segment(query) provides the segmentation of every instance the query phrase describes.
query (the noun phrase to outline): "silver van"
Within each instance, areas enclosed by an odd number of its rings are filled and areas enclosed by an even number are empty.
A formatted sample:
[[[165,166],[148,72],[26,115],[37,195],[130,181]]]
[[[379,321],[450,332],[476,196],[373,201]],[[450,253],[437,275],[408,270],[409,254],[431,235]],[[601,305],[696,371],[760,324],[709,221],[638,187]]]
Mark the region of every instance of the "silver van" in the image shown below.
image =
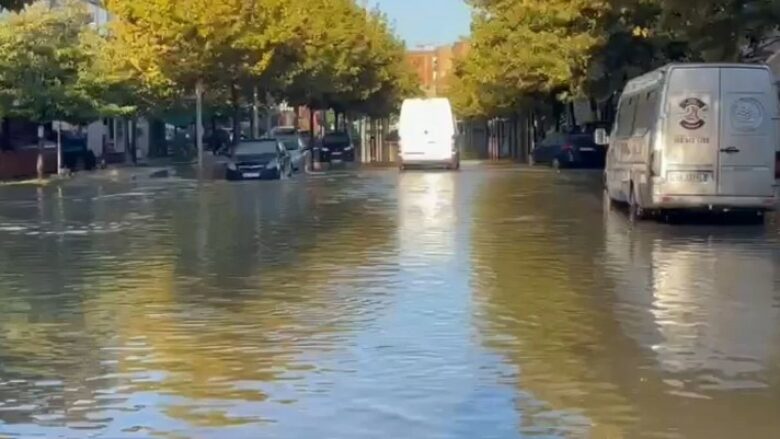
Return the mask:
[[[596,131],[596,143],[609,144],[605,172],[606,191],[609,199],[629,205],[632,218],[640,219],[650,213],[667,210],[748,210],[760,214],[775,207],[775,153],[778,143],[778,101],[772,73],[767,66],[742,64],[672,64],[631,80],[626,86],[620,98],[616,120],[610,137],[602,130]]]

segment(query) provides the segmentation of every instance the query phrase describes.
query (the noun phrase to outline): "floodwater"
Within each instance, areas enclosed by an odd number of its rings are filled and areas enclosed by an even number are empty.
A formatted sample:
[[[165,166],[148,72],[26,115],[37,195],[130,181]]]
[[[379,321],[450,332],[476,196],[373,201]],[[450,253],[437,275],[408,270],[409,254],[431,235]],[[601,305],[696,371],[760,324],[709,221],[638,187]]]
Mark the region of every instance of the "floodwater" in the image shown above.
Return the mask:
[[[280,182],[204,182],[175,178],[124,180],[79,178],[61,187],[0,187],[0,437],[215,438],[520,438],[524,437],[661,438],[776,438],[780,433],[780,227],[773,217],[764,226],[630,224],[623,213],[602,208],[598,173],[468,165],[460,172],[347,171]]]

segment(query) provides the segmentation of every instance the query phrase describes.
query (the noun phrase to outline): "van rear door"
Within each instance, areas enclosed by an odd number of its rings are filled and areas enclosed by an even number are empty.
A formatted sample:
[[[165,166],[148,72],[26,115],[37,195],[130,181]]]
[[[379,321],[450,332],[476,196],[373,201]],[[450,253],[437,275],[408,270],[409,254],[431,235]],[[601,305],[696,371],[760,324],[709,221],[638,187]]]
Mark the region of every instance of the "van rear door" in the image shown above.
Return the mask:
[[[455,132],[454,121],[449,103],[442,99],[432,99],[428,100],[410,100],[402,109],[399,133],[401,138],[402,154],[412,159],[416,157],[423,159],[448,159],[452,156],[453,138]]]
[[[774,166],[776,144],[775,120],[777,108],[772,79],[768,70],[763,68],[721,68],[721,93],[722,97],[721,126],[719,194],[729,196],[773,196]]]
[[[665,148],[662,152],[666,182],[666,191],[671,194],[688,195],[717,195],[719,129],[718,120],[720,97],[720,69],[716,67],[677,67],[670,70],[666,98]]]

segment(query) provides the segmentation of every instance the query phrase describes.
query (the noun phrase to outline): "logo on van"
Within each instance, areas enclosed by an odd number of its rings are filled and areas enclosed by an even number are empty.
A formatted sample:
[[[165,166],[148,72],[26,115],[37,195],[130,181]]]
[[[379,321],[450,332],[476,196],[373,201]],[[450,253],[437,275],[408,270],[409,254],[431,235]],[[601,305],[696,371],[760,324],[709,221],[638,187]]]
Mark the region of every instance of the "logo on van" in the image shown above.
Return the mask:
[[[764,123],[764,109],[762,104],[754,98],[740,98],[731,105],[731,119],[733,127],[739,131],[753,131],[759,128]]]
[[[684,128],[690,130],[696,130],[702,128],[705,124],[704,114],[708,109],[707,104],[700,99],[695,97],[693,98],[687,98],[680,102],[680,106],[684,111],[680,125]]]

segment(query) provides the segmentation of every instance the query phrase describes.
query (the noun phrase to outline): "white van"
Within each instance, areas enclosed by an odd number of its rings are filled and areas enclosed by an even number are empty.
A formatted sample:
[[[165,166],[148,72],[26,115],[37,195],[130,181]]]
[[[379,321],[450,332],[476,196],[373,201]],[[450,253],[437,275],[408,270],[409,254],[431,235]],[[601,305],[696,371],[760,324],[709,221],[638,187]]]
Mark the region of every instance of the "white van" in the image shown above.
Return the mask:
[[[620,99],[615,125],[609,139],[602,130],[596,133],[596,142],[609,144],[605,174],[606,191],[610,199],[628,204],[633,218],[639,219],[649,213],[673,209],[734,210],[749,210],[760,214],[775,207],[775,152],[778,141],[778,102],[771,72],[766,66],[739,64],[674,64],[654,71],[632,80],[626,86]]]
[[[445,98],[435,98],[431,99],[406,99],[402,105],[399,126],[400,147],[398,157],[399,169],[403,170],[410,166],[444,166],[450,169],[459,169],[460,159],[457,144],[458,137],[457,128],[449,100]]]

